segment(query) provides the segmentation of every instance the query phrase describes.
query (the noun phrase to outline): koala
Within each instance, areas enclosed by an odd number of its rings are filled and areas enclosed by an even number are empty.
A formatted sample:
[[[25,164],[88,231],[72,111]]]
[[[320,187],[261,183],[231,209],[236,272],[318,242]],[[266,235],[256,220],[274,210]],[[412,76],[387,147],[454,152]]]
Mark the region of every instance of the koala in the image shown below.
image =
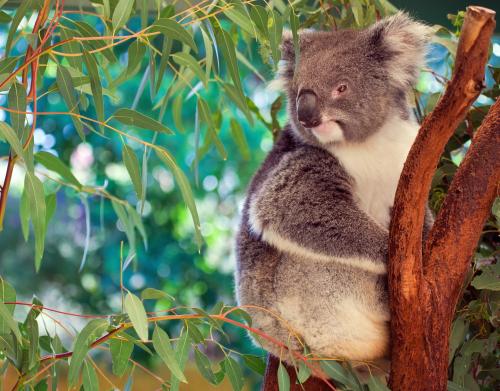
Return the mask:
[[[299,35],[300,56],[296,58],[291,34],[283,37],[280,75],[287,96],[289,121],[249,186],[236,242],[237,268],[235,277],[238,305],[246,306],[253,319],[253,326],[296,351],[307,350],[315,355],[366,363],[389,358],[390,338],[387,281],[388,231],[396,188],[406,157],[419,129],[407,97],[424,63],[430,28],[399,12],[363,30],[321,31],[301,31]],[[264,339],[258,339],[262,346],[272,354],[290,362],[289,356],[282,348]],[[432,215],[428,209],[424,231],[432,225]]]

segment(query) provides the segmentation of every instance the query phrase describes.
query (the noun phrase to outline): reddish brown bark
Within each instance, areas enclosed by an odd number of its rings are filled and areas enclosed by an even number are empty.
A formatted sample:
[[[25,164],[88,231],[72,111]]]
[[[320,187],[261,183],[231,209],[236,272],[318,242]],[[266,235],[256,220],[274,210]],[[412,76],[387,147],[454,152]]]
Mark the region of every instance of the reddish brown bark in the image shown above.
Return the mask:
[[[491,36],[495,27],[494,12],[481,7],[468,7],[457,52],[454,74],[436,108],[424,121],[406,162],[397,190],[390,232],[389,284],[392,320],[392,353],[391,390],[447,390],[448,339],[453,315],[461,287],[484,223],[489,214],[497,190],[499,178],[499,160],[496,156],[500,150],[499,129],[499,101],[493,106],[483,124],[474,137],[474,141],[464,161],[459,168],[435,223],[426,243],[422,243],[422,230],[426,205],[433,174],[446,144],[483,87],[484,73]]]

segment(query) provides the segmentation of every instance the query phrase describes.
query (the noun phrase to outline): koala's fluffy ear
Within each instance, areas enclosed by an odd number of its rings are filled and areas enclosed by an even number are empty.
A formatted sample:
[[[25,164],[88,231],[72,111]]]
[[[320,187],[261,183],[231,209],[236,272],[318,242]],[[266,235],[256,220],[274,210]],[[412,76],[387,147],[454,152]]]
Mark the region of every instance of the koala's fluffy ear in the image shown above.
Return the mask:
[[[413,85],[416,81],[418,77],[420,69],[425,63],[426,48],[431,35],[431,29],[426,25],[416,21],[409,17],[408,13],[398,12],[397,14],[383,19],[367,29],[370,56],[375,60],[382,62],[382,66],[388,67],[388,73],[394,82],[400,87],[407,88]]]
[[[278,65],[278,71],[274,80],[269,83],[268,87],[273,90],[282,90],[288,87],[289,84],[293,78],[295,65],[295,51],[293,39],[292,32],[288,30],[284,30],[280,47],[281,53],[281,59]]]

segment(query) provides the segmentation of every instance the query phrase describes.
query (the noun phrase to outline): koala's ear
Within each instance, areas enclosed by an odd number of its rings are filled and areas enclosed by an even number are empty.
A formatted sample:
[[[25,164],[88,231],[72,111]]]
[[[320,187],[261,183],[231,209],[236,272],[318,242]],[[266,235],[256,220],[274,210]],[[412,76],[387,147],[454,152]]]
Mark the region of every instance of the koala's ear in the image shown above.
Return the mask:
[[[369,49],[370,56],[375,60],[382,62],[382,65],[388,67],[389,75],[400,87],[407,88],[413,85],[417,80],[420,69],[425,63],[426,50],[431,34],[431,28],[424,24],[416,21],[409,17],[408,13],[398,12],[397,14],[383,19],[367,29]]]
[[[278,65],[278,71],[274,80],[271,81],[268,86],[270,89],[280,91],[288,87],[294,75],[295,63],[295,51],[292,32],[288,30],[284,30],[280,47],[281,53],[281,57],[280,62]]]

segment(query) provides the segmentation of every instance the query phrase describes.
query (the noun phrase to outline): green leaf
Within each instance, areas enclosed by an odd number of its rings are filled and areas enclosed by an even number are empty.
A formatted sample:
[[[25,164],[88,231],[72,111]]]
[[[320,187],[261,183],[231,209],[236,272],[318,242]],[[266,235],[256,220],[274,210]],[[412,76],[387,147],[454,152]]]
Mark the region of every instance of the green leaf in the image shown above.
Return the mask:
[[[500,291],[500,263],[496,263],[496,264],[488,266],[481,269],[482,270],[481,274],[477,276],[472,280],[471,284],[474,288],[479,289],[486,289],[494,291]]]
[[[241,95],[237,88],[232,85],[227,83],[223,83],[222,85],[227,95],[228,99],[238,107],[243,113],[248,121],[252,125],[253,123],[253,119],[250,112],[245,96]]]
[[[72,184],[78,188],[81,189],[83,186],[78,180],[72,173],[69,167],[56,156],[51,153],[45,151],[41,151],[35,154],[34,158],[36,162],[42,165],[46,168],[56,173],[69,183]]]
[[[16,302],[16,293],[13,287],[4,279],[0,275],[0,301],[2,304],[6,302]],[[8,324],[6,319],[2,315],[0,318],[0,335],[4,335],[9,333],[11,329],[11,325]],[[4,304],[6,311],[12,316],[14,312],[15,305],[11,304]]]
[[[254,5],[250,7],[250,16],[255,25],[259,31],[262,35],[264,39],[269,39],[268,20],[268,14],[265,8],[259,5]]]
[[[181,370],[184,370],[189,357],[189,353],[191,345],[190,344],[190,338],[188,332],[184,331],[178,340],[175,349],[175,357],[178,363]],[[170,391],[178,391],[180,382],[178,378],[172,375],[170,381]]]
[[[299,366],[299,370],[297,375],[297,379],[302,385],[311,375],[311,371],[309,367],[302,361],[300,361]]]
[[[101,36],[94,27],[87,23],[82,21],[72,21],[82,36],[87,37],[97,37]],[[85,42],[90,49],[101,49],[109,44],[103,40],[90,40]],[[117,59],[113,52],[112,48],[107,48],[101,51],[101,52],[111,64],[117,61]]]
[[[149,117],[134,110],[125,108],[120,108],[114,113],[112,117],[124,124],[138,127],[144,129],[155,131],[168,134],[172,134],[174,133],[171,129],[159,122]]]
[[[277,372],[278,381],[279,391],[289,391],[290,389],[290,380],[288,372],[284,365],[280,361],[279,366]]]
[[[82,36],[79,32],[65,26],[61,26],[60,33],[60,37],[62,41],[68,41],[61,46],[61,51],[65,53],[72,54],[80,54],[82,50],[82,46],[77,42],[72,40],[72,38]],[[66,58],[69,64],[72,68],[81,72],[82,70],[83,63],[80,56],[67,56]]]
[[[12,314],[7,306],[1,302],[0,303],[0,318],[3,322],[3,327],[7,328],[13,332],[19,344],[22,344],[22,337],[17,323],[14,319]]]
[[[25,125],[26,111],[26,91],[23,85],[16,82],[12,84],[12,85],[9,91],[8,98],[8,104],[10,109],[20,112],[21,113],[15,113],[11,112],[10,115],[12,127],[17,134],[19,139],[21,139],[21,137],[24,132]]]
[[[167,68],[168,62],[172,48],[173,43],[172,39],[168,37],[164,37],[163,41],[162,50],[160,57],[160,62],[159,67],[157,73],[157,79],[155,88],[155,92],[158,92],[165,72]]]
[[[174,300],[172,297],[165,292],[157,289],[151,288],[145,288],[141,293],[141,299],[144,300],[150,299],[151,300],[158,300],[165,299]]]
[[[334,380],[338,381],[353,390],[357,390],[359,389],[358,385],[356,381],[350,373],[342,365],[337,362],[332,360],[326,361],[320,361],[320,365],[324,372]]]
[[[99,391],[99,384],[96,372],[92,364],[87,360],[85,360],[83,365],[83,369],[82,376],[83,387],[85,391]]]
[[[9,57],[3,58],[0,62],[0,74],[9,74],[13,71],[16,66],[16,65],[20,58],[20,56],[16,56],[14,57]]]
[[[144,57],[146,49],[146,46],[142,43],[136,39],[128,48],[128,55],[127,74],[130,76],[136,73],[140,68],[141,63]]]
[[[134,0],[119,0],[117,4],[113,13],[112,19],[112,23],[115,31],[117,31],[126,24],[130,17],[134,2]]]
[[[231,7],[225,10],[224,13],[234,24],[252,36],[256,36],[256,31],[252,23],[248,13],[243,5],[239,4],[231,3]]]
[[[241,369],[236,361],[230,357],[226,357],[221,364],[223,366],[224,370],[228,377],[232,386],[233,390],[239,391],[243,388],[244,384],[244,380],[243,375]]]
[[[53,216],[54,216],[57,205],[57,197],[55,193],[51,193],[53,194],[49,194],[45,197],[46,211],[46,227],[47,227],[49,223]]]
[[[202,353],[196,346],[194,350],[195,362],[197,367],[202,376],[212,384],[217,384],[215,376],[213,370],[212,370],[210,361],[207,356],[203,353]]]
[[[203,41],[204,42],[205,54],[205,69],[206,77],[207,81],[210,78],[212,66],[213,66],[213,50],[212,43],[209,36],[208,35],[205,31],[204,29],[201,29]]]
[[[290,27],[292,34],[295,55],[295,59],[298,59],[300,54],[300,49],[298,32],[299,28],[299,20],[293,8],[291,8],[290,11],[290,15],[289,19]]]
[[[384,385],[380,379],[373,376],[370,376],[367,383],[368,386],[370,391],[390,391],[390,390],[385,384]]]
[[[243,88],[239,77],[239,73],[236,56],[235,47],[230,35],[226,31],[222,30],[218,30],[216,33],[216,38],[218,45],[221,50],[223,56],[226,61],[227,67],[231,77],[240,95],[244,98]]]
[[[231,118],[230,123],[231,133],[233,138],[244,160],[250,160],[250,150],[243,130],[240,124],[233,118]]]
[[[138,297],[133,294],[129,292],[126,296],[124,301],[125,309],[139,337],[143,341],[148,341],[148,324],[147,315],[144,308],[142,301]]]
[[[169,167],[173,174],[181,191],[184,200],[191,214],[195,231],[195,239],[200,247],[203,241],[200,228],[200,222],[193,194],[187,178],[182,170],[177,165],[172,155],[162,148],[161,150],[155,150],[158,157]]]
[[[130,218],[130,221],[133,226],[135,226],[141,235],[144,245],[144,246],[147,251],[148,245],[147,236],[141,215],[138,213],[136,209],[129,205],[127,205],[127,211]],[[142,188],[144,188],[145,187],[141,184]]]
[[[56,79],[57,85],[60,92],[67,106],[69,111],[73,113],[78,115],[80,114],[79,110],[75,96],[75,89],[72,78],[68,69],[60,65],[57,68]],[[71,114],[71,118],[79,135],[83,140],[85,137],[83,131],[83,126],[79,118]]]
[[[112,361],[112,370],[115,375],[119,377],[122,377],[127,369],[129,360],[133,350],[134,344],[130,341],[123,339],[114,338],[109,342]]]
[[[105,331],[109,324],[103,319],[93,319],[83,328],[76,338],[73,347],[73,354],[70,360],[68,375],[68,382],[70,386],[75,385],[78,379],[79,374],[85,358],[90,348],[91,343]]]
[[[0,22],[1,24],[5,24],[10,23],[12,19],[8,14],[3,11],[0,11]]]
[[[39,356],[38,343],[39,345],[39,331],[38,324],[36,320],[37,312],[34,312],[38,310],[31,310],[28,314],[26,320],[24,324],[26,333],[28,338],[27,351],[28,353],[27,368],[25,369],[30,370],[38,364]]]
[[[227,160],[227,153],[219,137],[218,136],[217,131],[213,122],[211,114],[209,110],[209,107],[206,101],[202,98],[198,98],[198,108],[200,115],[201,120],[206,124],[210,136],[219,154],[223,160]]]
[[[266,364],[264,360],[260,357],[254,355],[250,355],[246,354],[248,355],[243,355],[243,357],[244,361],[248,368],[249,368],[258,374],[262,376],[264,376],[266,368]]]
[[[158,31],[165,35],[165,36],[183,43],[187,45],[193,49],[196,54],[198,51],[197,47],[190,33],[181,25],[173,19],[163,18],[159,18],[151,27],[151,31],[154,32]]]
[[[90,80],[90,84],[95,105],[97,120],[104,123],[104,105],[102,89],[101,81],[99,76],[98,67],[97,63],[94,56],[86,51],[84,51],[84,59]],[[101,131],[103,130],[103,126],[100,123]]]
[[[33,8],[33,0],[23,0],[17,7],[17,9],[12,21],[8,34],[5,47],[5,52],[4,56],[7,57],[11,49],[12,44],[13,42],[14,36],[24,16],[29,19],[27,14],[29,10]]]
[[[12,128],[8,124],[4,122],[0,122],[0,133],[1,137],[7,141],[10,145],[16,154],[21,157],[25,162],[26,160],[24,150],[18,137]]]
[[[32,223],[33,223],[33,229],[35,240],[35,267],[37,272],[39,270],[44,250],[44,246],[46,230],[46,210],[44,190],[41,182],[34,174],[27,172],[25,176],[25,180],[24,184],[26,191],[28,202],[30,206]]]
[[[185,66],[191,69],[197,76],[206,88],[208,83],[208,81],[205,73],[195,58],[187,53],[181,52],[172,55],[172,57],[177,64],[181,66]]]
[[[176,358],[170,342],[170,339],[167,333],[156,325],[153,334],[153,345],[160,357],[167,366],[173,375],[182,382],[187,383],[187,381],[182,371]]]
[[[133,150],[128,146],[124,144],[122,151],[122,157],[132,182],[138,198],[140,198],[142,194],[142,185],[140,173],[139,162]]]
[[[269,28],[269,38],[271,53],[273,59],[273,63],[276,69],[281,56],[281,52],[279,48],[282,39],[283,23],[283,19],[281,15],[276,11],[269,11],[271,22]]]

